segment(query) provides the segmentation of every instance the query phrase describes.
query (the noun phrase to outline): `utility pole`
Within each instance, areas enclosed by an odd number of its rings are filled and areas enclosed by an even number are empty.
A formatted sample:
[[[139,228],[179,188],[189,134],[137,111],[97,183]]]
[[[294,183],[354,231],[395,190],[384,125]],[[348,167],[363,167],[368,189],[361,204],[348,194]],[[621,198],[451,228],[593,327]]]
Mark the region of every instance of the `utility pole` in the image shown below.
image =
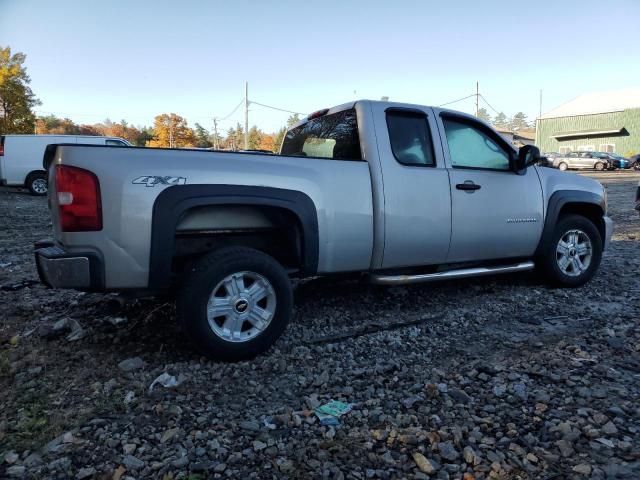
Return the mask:
[[[173,148],[174,144],[173,139],[173,122],[171,116],[169,119],[169,148]]]
[[[476,111],[475,116],[478,117],[479,111],[479,83],[477,80],[476,85],[476,103],[475,101]]]
[[[214,131],[214,149],[218,150],[218,141],[217,122],[217,118],[214,117],[213,119]]]
[[[249,147],[248,138],[248,123],[249,125],[248,116],[248,108],[249,104],[248,97],[248,83],[246,80],[245,85],[245,95],[244,99],[245,107],[245,120],[244,143],[244,148],[246,151]]]
[[[539,102],[539,119],[542,115],[542,89],[540,89]]]

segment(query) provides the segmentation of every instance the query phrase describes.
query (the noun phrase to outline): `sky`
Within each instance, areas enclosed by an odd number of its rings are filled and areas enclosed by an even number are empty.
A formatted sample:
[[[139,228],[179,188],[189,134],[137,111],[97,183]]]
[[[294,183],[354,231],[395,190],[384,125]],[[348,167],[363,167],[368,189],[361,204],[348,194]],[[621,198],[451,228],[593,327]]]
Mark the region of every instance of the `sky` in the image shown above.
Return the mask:
[[[332,1],[213,1],[111,0],[106,2],[61,0],[0,0],[0,44],[27,54],[26,65],[32,88],[42,102],[37,112],[71,118],[78,123],[125,120],[135,125],[152,125],[155,114],[174,112],[187,118],[191,127],[196,121],[211,131],[214,117],[225,118],[243,99],[245,81],[249,82],[249,100],[289,110],[304,113],[362,98],[377,99],[387,95],[392,100],[436,106],[475,93],[476,84],[492,108],[480,102],[492,114],[500,110],[509,116],[523,110],[531,120],[538,115],[541,89],[543,113],[583,93],[640,86],[640,55],[638,31],[640,0],[536,0],[527,2],[488,0],[409,1],[403,0]],[[250,123],[270,133],[284,124],[289,114],[252,104],[249,113]],[[224,130],[244,119],[242,107],[218,126]],[[447,106],[471,113],[475,111],[475,97]]]

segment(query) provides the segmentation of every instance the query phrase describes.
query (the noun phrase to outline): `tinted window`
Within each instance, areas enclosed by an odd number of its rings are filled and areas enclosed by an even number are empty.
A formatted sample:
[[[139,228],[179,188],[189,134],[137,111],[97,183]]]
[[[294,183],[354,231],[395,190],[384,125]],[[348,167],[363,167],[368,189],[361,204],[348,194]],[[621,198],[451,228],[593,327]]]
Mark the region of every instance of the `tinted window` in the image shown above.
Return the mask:
[[[397,161],[404,165],[421,166],[435,166],[432,142],[426,115],[412,112],[390,111],[386,116],[389,135],[392,151]]]
[[[106,145],[117,146],[125,146],[127,145],[123,142],[118,140],[113,140],[107,139],[106,141]]]
[[[362,160],[358,132],[356,114],[355,109],[351,109],[327,115],[310,120],[303,124],[288,131],[284,140],[281,151],[281,155],[306,156],[320,158],[350,160]]]
[[[509,157],[505,150],[493,139],[489,135],[477,128],[468,124],[448,119],[443,119],[444,126],[451,160],[453,167],[463,167],[502,170],[510,170]]]

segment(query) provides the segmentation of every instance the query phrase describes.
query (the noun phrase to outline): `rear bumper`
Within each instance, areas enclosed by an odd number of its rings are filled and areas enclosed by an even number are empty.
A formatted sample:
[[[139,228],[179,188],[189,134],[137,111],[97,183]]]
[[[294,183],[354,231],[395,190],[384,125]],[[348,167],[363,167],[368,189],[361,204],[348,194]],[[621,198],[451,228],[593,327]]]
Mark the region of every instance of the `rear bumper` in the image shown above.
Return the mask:
[[[104,270],[102,261],[97,254],[90,252],[76,252],[70,253],[59,246],[50,241],[40,241],[35,244],[35,261],[41,282],[52,288],[64,288],[88,291],[104,291]]]
[[[610,243],[613,230],[613,222],[611,218],[607,216],[603,217],[605,229],[605,237],[603,240],[603,250],[606,250],[609,246]]]

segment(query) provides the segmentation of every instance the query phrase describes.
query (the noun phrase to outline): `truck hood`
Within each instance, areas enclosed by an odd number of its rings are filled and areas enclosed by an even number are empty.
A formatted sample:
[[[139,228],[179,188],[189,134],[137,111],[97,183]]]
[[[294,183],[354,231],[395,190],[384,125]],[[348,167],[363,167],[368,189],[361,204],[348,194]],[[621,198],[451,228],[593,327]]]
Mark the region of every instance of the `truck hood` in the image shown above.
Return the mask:
[[[544,196],[547,201],[556,191],[565,190],[576,190],[589,192],[606,199],[605,190],[602,184],[594,179],[569,172],[547,167],[535,167],[538,173]]]

